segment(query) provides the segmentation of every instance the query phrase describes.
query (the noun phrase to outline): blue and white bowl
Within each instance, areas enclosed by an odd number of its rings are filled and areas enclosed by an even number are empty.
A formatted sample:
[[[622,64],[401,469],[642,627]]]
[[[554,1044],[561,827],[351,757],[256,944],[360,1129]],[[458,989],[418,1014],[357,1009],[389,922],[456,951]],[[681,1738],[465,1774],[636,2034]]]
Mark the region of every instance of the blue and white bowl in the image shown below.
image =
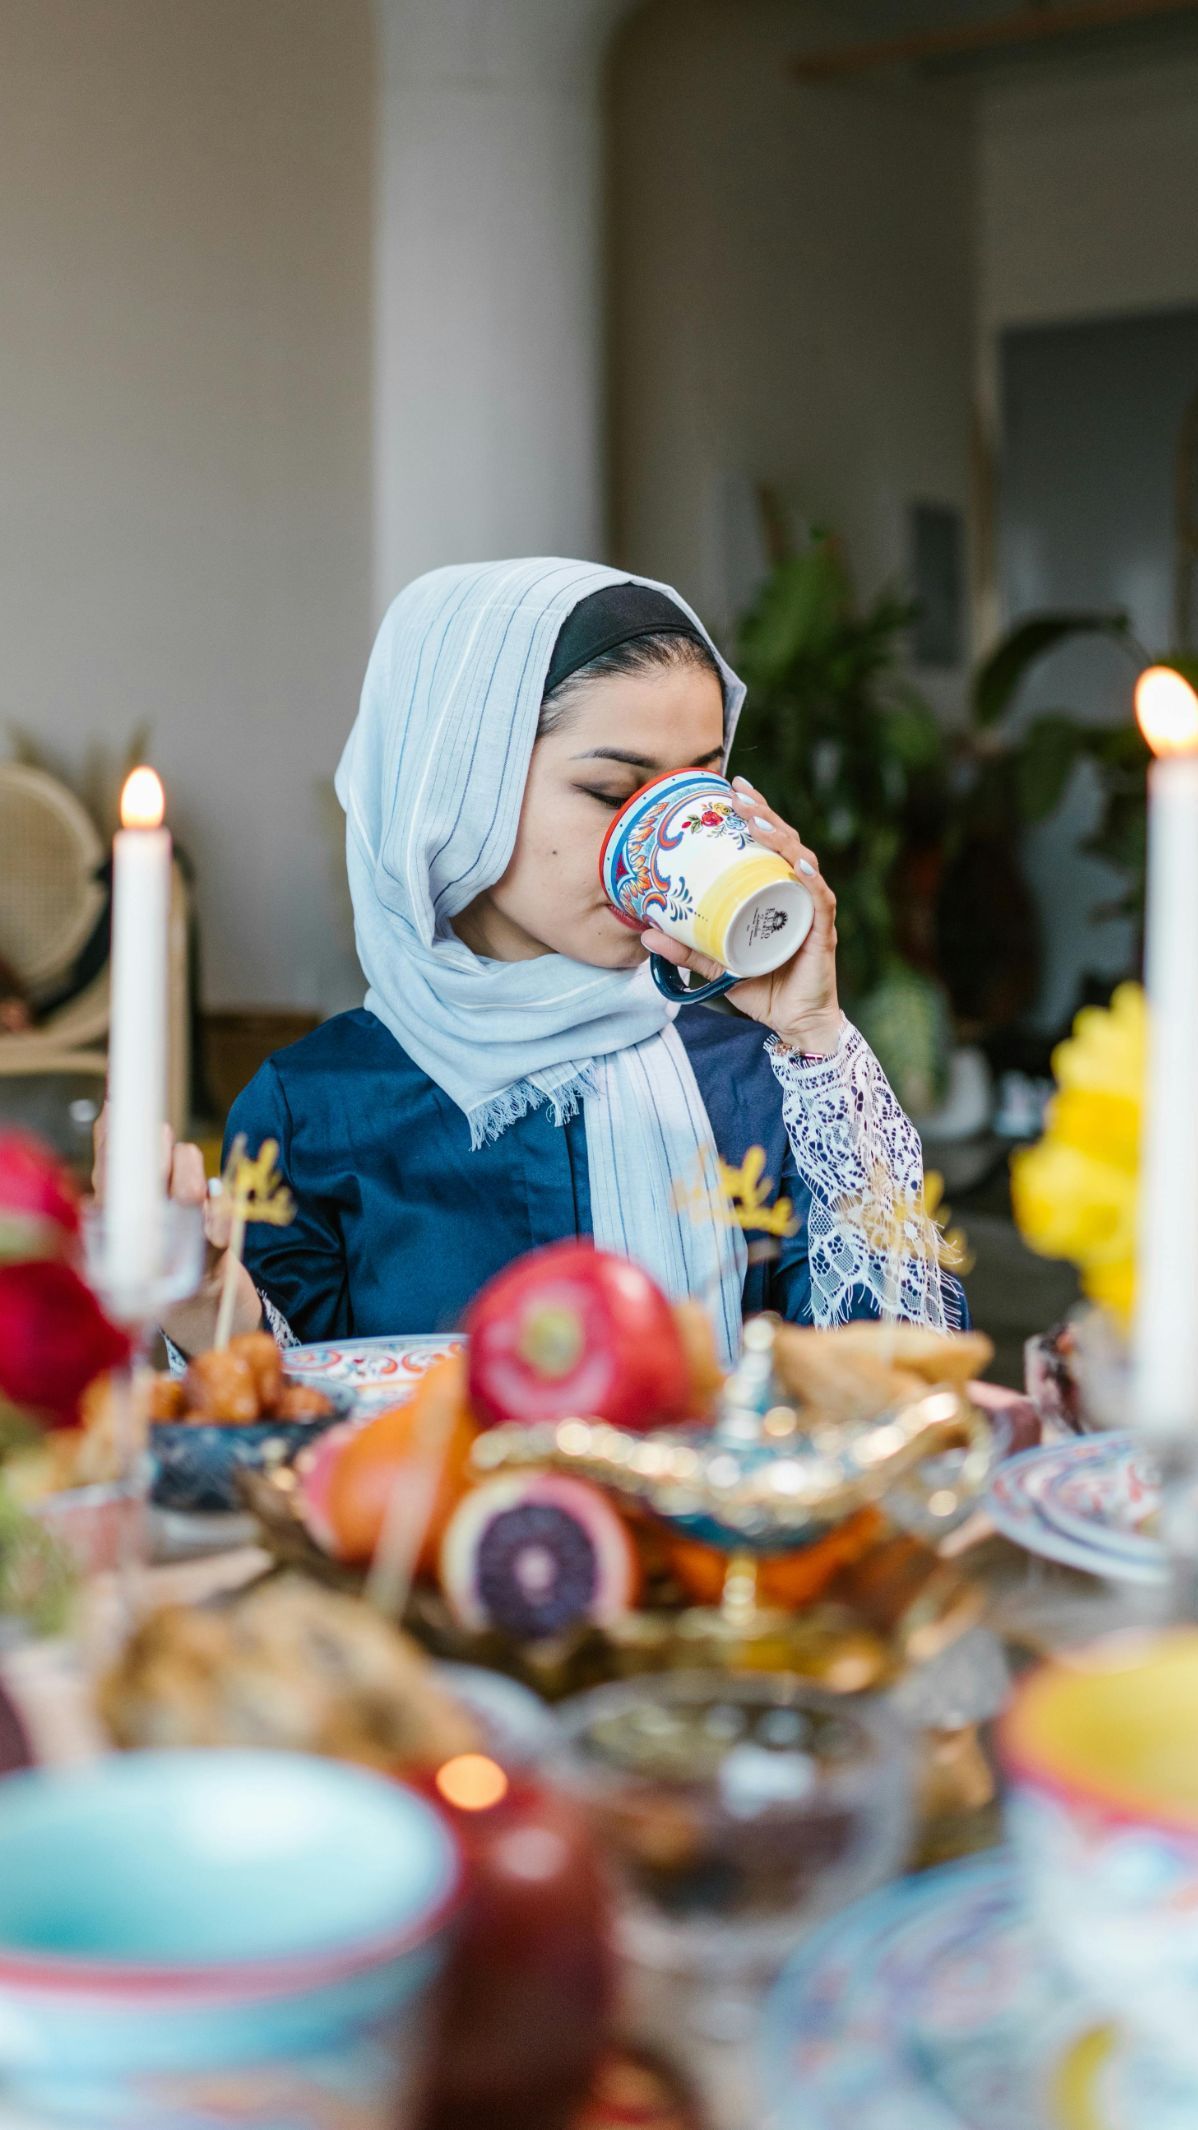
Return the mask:
[[[237,1475],[246,1470],[262,1472],[288,1462],[323,1432],[348,1416],[356,1404],[351,1390],[326,1382],[320,1386],[333,1409],[328,1416],[314,1420],[266,1420],[245,1424],[216,1424],[185,1420],[153,1424],[150,1433],[150,1499],[157,1508],[203,1514],[228,1514],[242,1508]]]

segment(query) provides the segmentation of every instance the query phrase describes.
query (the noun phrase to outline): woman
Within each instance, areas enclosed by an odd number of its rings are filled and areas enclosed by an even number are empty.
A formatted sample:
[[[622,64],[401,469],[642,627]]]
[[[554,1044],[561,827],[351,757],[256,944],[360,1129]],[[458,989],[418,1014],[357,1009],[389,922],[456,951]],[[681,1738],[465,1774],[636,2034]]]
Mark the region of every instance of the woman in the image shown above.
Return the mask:
[[[649,777],[684,766],[724,766],[745,691],[689,608],[669,589],[585,563],[543,559],[441,569],[407,587],[383,621],[337,778],[366,1000],[269,1061],[235,1104],[228,1126],[253,1148],[273,1137],[298,1210],[290,1228],[251,1227],[236,1305],[239,1330],[267,1318],[281,1335],[305,1340],[450,1328],[489,1275],[530,1247],[578,1234],[641,1260],[671,1293],[705,1297],[727,1356],[735,1350],[742,1312],[767,1308],[819,1325],[887,1309],[940,1328],[959,1319],[960,1292],[941,1277],[916,1200],[922,1180],[920,1145],[861,1036],[846,1023],[836,1000],[834,899],[812,853],[745,778],[735,780],[735,805],[758,839],[800,869],[816,904],[812,931],[788,967],[729,993],[738,1014],[666,1004],[651,981],[646,950],[709,974],[698,958],[656,931],[640,936],[608,907],[597,878],[600,845],[613,813]],[[769,1257],[701,1202],[719,1157],[737,1167],[754,1144],[795,1212],[794,1230]],[[220,1260],[203,1295],[174,1313],[166,1329],[186,1351],[210,1341]],[[204,1190],[197,1151],[177,1149],[171,1185],[184,1198]]]

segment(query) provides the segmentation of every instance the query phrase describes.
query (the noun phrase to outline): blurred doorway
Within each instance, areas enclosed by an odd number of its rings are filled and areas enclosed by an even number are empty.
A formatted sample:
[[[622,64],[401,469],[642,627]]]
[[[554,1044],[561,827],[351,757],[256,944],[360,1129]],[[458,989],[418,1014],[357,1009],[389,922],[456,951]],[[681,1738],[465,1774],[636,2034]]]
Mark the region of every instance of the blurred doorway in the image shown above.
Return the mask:
[[[1176,646],[1178,485],[1187,416],[1198,394],[1198,308],[1009,330],[1000,337],[999,587],[1004,623],[1010,625],[1033,611],[1124,608],[1140,641],[1157,653]],[[1028,872],[1044,917],[1044,972],[1034,1020],[1045,1033],[1060,1030],[1075,1008],[1086,977],[1112,982],[1128,972],[1134,949],[1128,924],[1095,915],[1111,895],[1116,876],[1101,861],[1078,850],[1095,819],[1096,793],[1087,771],[1078,771],[1057,814],[1027,837]],[[1021,715],[1063,708],[1105,723],[1130,718],[1133,668],[1117,649],[1098,639],[1060,647],[1035,671],[1024,693]]]

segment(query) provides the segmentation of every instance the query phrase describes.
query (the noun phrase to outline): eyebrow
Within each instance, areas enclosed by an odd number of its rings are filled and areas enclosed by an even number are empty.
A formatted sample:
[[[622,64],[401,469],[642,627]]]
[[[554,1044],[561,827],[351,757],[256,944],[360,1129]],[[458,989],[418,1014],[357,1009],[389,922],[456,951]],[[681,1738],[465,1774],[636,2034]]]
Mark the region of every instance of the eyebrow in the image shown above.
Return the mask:
[[[599,748],[571,758],[575,760],[593,760],[608,761],[629,767],[635,770],[654,771],[661,767],[655,759],[618,749],[608,748]],[[688,766],[701,767],[714,760],[723,758],[722,743],[697,759],[694,764]]]

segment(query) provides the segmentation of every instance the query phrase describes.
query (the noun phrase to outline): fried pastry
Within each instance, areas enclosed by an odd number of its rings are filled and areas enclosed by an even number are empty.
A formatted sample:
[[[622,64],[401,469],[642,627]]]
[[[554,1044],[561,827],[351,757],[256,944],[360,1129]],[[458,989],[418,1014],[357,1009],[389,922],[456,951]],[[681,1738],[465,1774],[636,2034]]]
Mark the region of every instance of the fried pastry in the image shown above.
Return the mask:
[[[291,1575],[259,1584],[222,1609],[163,1607],[141,1624],[99,1689],[100,1712],[117,1745],[127,1748],[240,1746],[307,1751],[393,1770],[430,1768],[481,1745],[476,1721],[449,1695],[418,1646],[361,1602]]]
[[[270,1332],[261,1330],[231,1338],[228,1351],[244,1359],[253,1377],[260,1413],[264,1416],[279,1416],[278,1400],[283,1388],[283,1364],[279,1346]]]
[[[210,1351],[195,1357],[189,1364],[184,1380],[187,1414],[205,1422],[223,1424],[247,1424],[260,1418],[260,1407],[255,1379],[248,1361],[230,1348],[223,1351]]]

